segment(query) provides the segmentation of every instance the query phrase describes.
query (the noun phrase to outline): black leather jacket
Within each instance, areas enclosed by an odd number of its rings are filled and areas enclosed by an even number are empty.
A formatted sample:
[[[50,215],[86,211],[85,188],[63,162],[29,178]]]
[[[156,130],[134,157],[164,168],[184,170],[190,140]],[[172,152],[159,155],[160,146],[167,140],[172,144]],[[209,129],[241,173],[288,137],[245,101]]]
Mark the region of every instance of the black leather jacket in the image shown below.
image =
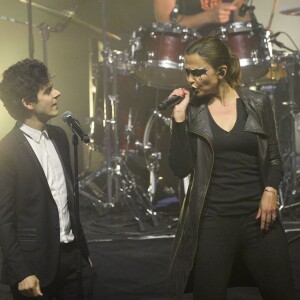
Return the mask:
[[[193,266],[194,257],[197,245],[198,227],[206,195],[210,180],[214,159],[214,155],[212,145],[212,131],[211,133],[207,104],[193,105],[188,105],[187,121],[183,123],[173,123],[169,161],[171,167],[175,175],[182,178],[190,174],[190,182],[187,194],[183,203],[181,211],[176,235],[171,256],[170,273],[170,293],[177,299],[181,299],[183,295],[188,278]],[[261,179],[264,186],[272,186],[278,189],[283,173],[283,166],[279,150],[273,111],[270,100],[264,93],[243,88],[239,88],[237,91],[245,106],[248,116],[244,130],[257,134],[259,151],[259,160]]]

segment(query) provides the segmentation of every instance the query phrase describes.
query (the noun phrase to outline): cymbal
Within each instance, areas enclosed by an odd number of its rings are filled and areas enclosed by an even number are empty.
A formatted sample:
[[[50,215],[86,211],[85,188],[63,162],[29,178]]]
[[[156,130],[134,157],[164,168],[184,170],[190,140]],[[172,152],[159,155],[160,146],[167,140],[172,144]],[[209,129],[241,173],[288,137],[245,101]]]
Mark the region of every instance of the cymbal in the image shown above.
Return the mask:
[[[59,16],[70,19],[75,23],[87,28],[88,29],[93,31],[96,33],[102,34],[103,30],[95,26],[85,22],[75,16],[73,12],[69,11],[58,11],[54,9],[44,6],[34,2],[31,2],[32,7],[34,7],[45,11],[53,14],[57,16]],[[117,40],[121,40],[121,38],[117,35],[110,32],[106,31],[106,35],[111,38]],[[28,3],[28,0],[19,0],[21,3],[26,4]]]
[[[280,10],[280,14],[294,16],[299,16],[300,14],[300,7],[295,8],[281,11]]]

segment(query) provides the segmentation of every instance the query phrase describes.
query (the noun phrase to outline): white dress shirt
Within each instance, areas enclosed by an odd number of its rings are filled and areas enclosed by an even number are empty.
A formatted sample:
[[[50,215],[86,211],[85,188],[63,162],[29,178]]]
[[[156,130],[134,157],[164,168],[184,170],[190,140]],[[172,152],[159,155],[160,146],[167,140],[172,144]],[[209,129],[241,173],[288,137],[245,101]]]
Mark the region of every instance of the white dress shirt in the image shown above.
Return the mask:
[[[53,197],[56,203],[58,210],[59,215],[60,231],[60,243],[66,243],[70,242],[74,240],[74,236],[71,228],[70,217],[67,200],[67,190],[65,176],[62,164],[59,156],[55,147],[53,143],[49,138],[47,131],[45,130],[41,132],[24,124],[20,128],[23,132],[26,138],[31,146],[41,165],[44,171],[46,177]]]

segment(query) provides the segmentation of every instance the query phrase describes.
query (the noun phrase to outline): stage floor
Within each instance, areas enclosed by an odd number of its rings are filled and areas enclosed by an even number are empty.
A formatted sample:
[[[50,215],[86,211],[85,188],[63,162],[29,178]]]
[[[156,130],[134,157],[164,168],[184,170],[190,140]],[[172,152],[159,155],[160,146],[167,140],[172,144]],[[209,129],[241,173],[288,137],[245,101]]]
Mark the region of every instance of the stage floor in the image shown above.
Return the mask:
[[[90,201],[85,198],[81,197],[80,201],[81,219],[87,239],[91,257],[97,277],[94,287],[94,296],[92,300],[170,300],[166,292],[168,263],[177,223],[177,219],[179,212],[179,205],[177,200],[171,197],[157,203],[156,209],[158,225],[155,226],[153,220],[137,205],[144,230],[142,232],[138,223],[133,217],[127,204],[119,205],[107,211],[98,211]],[[282,211],[282,217],[289,243],[296,290],[300,292],[300,223],[298,219],[300,215],[300,206]],[[227,300],[262,300],[257,288],[245,287],[229,288]],[[12,300],[11,295],[7,286],[0,285],[0,300]],[[192,294],[186,294],[183,300],[192,300]]]
[[[156,207],[158,225],[154,226],[153,220],[141,209],[140,216],[146,231],[141,231],[139,225],[130,213],[130,209],[125,205],[118,207],[103,215],[99,215],[86,199],[82,199],[82,222],[85,230],[92,259],[98,276],[94,291],[94,300],[102,299],[109,300],[169,300],[166,291],[169,258],[177,224],[177,218],[179,214],[179,204],[177,199],[171,197],[157,202]],[[282,209],[282,217],[289,243],[290,254],[292,262],[295,281],[295,288],[300,292],[300,205],[290,209]],[[227,300],[262,300],[257,288],[247,287],[228,288]],[[184,300],[192,300],[192,294],[186,294]]]

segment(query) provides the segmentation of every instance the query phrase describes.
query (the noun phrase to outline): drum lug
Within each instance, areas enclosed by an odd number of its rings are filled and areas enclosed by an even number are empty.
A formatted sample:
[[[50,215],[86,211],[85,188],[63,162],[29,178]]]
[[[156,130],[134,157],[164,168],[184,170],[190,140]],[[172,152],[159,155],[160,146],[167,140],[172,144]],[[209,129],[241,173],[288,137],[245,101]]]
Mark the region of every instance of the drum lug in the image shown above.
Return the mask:
[[[181,55],[179,57],[179,64],[178,62],[179,68],[183,69],[184,65],[184,57],[185,56]]]
[[[152,63],[154,56],[154,51],[148,51],[147,54],[148,62],[151,63]]]
[[[185,43],[188,39],[189,38],[188,33],[185,33],[181,40],[181,42]]]
[[[251,57],[254,63],[254,64],[258,64],[259,60],[258,62],[258,51],[257,50],[253,50],[252,52],[251,50]]]
[[[135,68],[137,64],[137,60],[135,59],[131,59],[130,64],[131,62],[132,67]]]
[[[227,34],[226,36],[225,33],[222,33],[219,37],[219,39],[225,42],[228,40]]]
[[[136,36],[136,32],[134,31],[132,35],[132,37],[129,41],[129,45],[131,46],[131,52],[132,56],[134,55],[135,51],[137,51],[141,50],[141,38]]]
[[[154,33],[156,32],[151,32],[150,34],[151,38],[156,39],[157,37],[158,36]]]

